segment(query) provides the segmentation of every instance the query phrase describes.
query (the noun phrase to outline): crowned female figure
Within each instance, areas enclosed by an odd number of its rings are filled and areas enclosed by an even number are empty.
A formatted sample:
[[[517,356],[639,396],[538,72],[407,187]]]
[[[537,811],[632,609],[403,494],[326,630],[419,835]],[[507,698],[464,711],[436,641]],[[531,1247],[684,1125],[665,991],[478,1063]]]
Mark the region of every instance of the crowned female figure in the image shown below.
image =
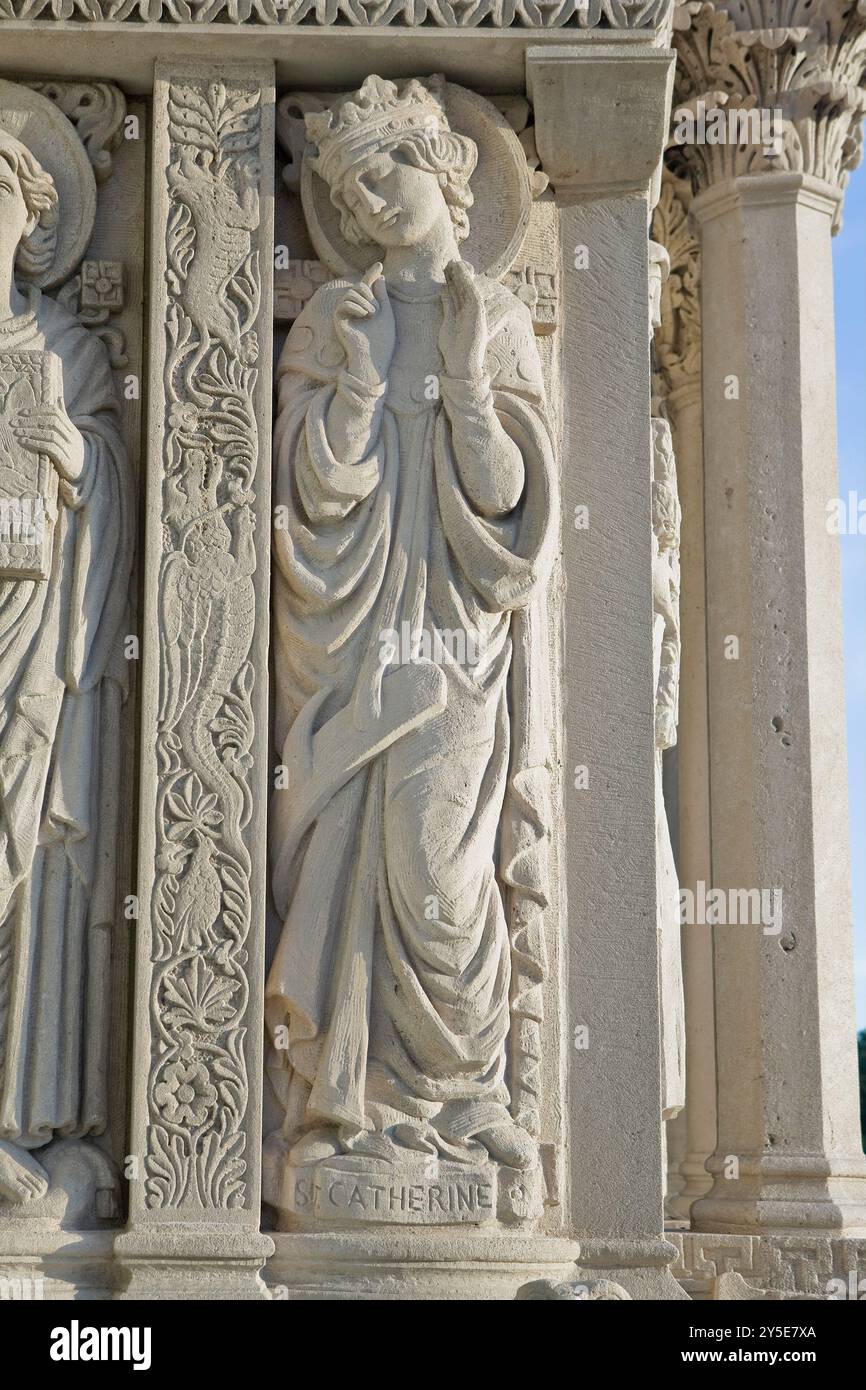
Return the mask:
[[[530,311],[501,284],[473,271],[458,249],[468,234],[476,145],[449,127],[442,81],[394,83],[371,76],[351,99],[305,118],[312,167],[327,185],[346,242],[373,246],[368,272],[318,289],[291,329],[278,369],[275,561],[276,739],[288,777],[272,808],[273,891],[282,927],[267,986],[268,1014],[279,1062],[289,1166],[364,1154],[398,1165],[421,1157],[529,1168],[537,1159],[537,1143],[514,1101],[514,1018],[536,1016],[543,949],[539,912],[544,899],[542,852],[548,830],[543,602],[557,531],[553,454]]]
[[[116,775],[118,711],[123,671],[122,635],[131,557],[130,480],[107,351],[102,342],[38,287],[56,273],[55,259],[78,233],[82,206],[59,206],[57,180],[69,183],[76,133],[50,104],[23,89],[20,109],[0,111],[0,473],[4,529],[0,575],[0,1197],[15,1204],[47,1191],[46,1154],[52,1141],[101,1133],[106,1124],[108,932],[114,905],[113,859],[116,813],[105,812],[106,787]],[[37,496],[26,496],[33,545],[28,549],[15,494],[36,478]]]

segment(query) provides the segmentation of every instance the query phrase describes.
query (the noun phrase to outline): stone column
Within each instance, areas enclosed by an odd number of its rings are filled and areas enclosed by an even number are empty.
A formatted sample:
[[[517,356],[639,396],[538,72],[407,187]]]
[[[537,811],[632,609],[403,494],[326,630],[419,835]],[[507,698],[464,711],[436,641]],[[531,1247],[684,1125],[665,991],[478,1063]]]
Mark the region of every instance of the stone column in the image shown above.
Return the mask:
[[[660,1075],[660,1019],[655,869],[654,728],[648,249],[649,193],[665,140],[672,67],[671,53],[648,45],[610,45],[575,52],[568,48],[530,48],[526,61],[539,157],[556,190],[562,251],[563,499],[565,766],[568,1050],[566,1096],[569,1148],[565,1200],[584,1266],[614,1279],[636,1297],[684,1298],[667,1267],[674,1250],[662,1237],[664,1189]],[[576,527],[577,508],[588,508],[588,527]]]
[[[766,32],[739,32],[725,14],[706,7],[680,41],[684,99],[702,98],[729,115],[753,99],[757,108],[782,111],[775,151],[752,130],[718,145],[686,145],[678,158],[698,192],[692,207],[701,242],[709,718],[713,888],[723,891],[726,914],[736,900],[738,925],[714,926],[719,1143],[709,1165],[716,1179],[711,1193],[691,1209],[696,1230],[866,1235],[866,1164],[860,1147],[852,976],[840,585],[837,541],[826,532],[827,501],[837,494],[831,237],[863,107],[864,25],[851,6],[824,5],[820,27]]]
[[[272,65],[158,65],[153,96],[150,416],[147,478],[138,949],[129,1226],[115,1249],[131,1298],[265,1298],[258,1270],[274,1245],[259,1232],[267,778],[267,665],[269,590],[273,129]]]
[[[680,549],[680,624],[682,648],[680,675],[678,738],[675,765],[677,817],[675,844],[680,886],[696,891],[698,881],[710,882],[710,847],[703,474],[701,407],[701,363],[698,244],[688,222],[691,188],[666,173],[653,219],[653,235],[670,254],[670,273],[662,291],[662,320],[653,342],[658,371],[655,382],[672,426],[682,518]],[[686,1031],[686,1107],[667,1128],[670,1144],[672,1124],[682,1129],[675,1187],[669,1186],[666,1211],[673,1218],[687,1218],[693,1201],[707,1192],[712,1181],[704,1165],[716,1142],[714,1004],[711,929],[704,924],[685,925],[681,935]]]

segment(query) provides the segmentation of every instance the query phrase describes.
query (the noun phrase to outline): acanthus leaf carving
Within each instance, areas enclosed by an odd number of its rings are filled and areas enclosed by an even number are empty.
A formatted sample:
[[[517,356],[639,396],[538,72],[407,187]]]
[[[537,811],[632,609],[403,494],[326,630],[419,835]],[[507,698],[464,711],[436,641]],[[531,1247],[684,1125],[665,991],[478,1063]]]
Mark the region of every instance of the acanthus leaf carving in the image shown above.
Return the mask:
[[[89,158],[98,184],[104,183],[111,176],[113,151],[117,149],[123,138],[123,124],[127,109],[125,97],[119,87],[112,83],[89,83],[58,81],[28,81],[27,85],[51,99],[75,126]]]
[[[653,337],[653,352],[662,396],[669,397],[678,389],[699,384],[701,364],[699,245],[689,222],[689,208],[692,196],[690,187],[665,169],[658,203],[654,211],[652,230],[654,239],[666,249],[671,268],[661,287],[660,322]]]
[[[737,175],[783,171],[809,174],[844,188],[851,170],[859,164],[862,148],[862,123],[866,108],[866,11],[861,0],[824,0],[818,7],[795,0],[782,11],[756,0],[726,6],[690,0],[676,11],[674,43],[677,53],[672,137],[665,162],[680,176],[690,178],[696,190]],[[707,109],[721,109],[732,125],[737,121],[738,139],[677,143],[677,111],[695,110],[699,102]],[[748,113],[756,118],[763,111],[772,117],[772,139],[767,143]]]
[[[401,24],[419,27],[475,28],[483,25],[498,29],[606,28],[632,30],[662,29],[669,21],[673,0],[552,0],[552,4],[534,0],[206,0],[205,4],[184,0],[0,0],[0,20],[71,20],[83,23],[97,21],[192,24],[206,25],[213,22],[237,25],[296,25],[378,27]]]

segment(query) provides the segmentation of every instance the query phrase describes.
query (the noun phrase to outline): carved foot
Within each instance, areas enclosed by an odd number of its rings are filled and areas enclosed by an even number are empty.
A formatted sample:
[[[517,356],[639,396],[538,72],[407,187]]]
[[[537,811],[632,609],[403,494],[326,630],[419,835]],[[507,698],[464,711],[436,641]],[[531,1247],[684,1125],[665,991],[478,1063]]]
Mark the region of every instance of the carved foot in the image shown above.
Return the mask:
[[[20,1148],[6,1140],[0,1140],[0,1198],[15,1205],[19,1205],[47,1195],[49,1184],[48,1174],[27,1150]]]
[[[288,1161],[291,1166],[300,1166],[330,1158],[342,1152],[335,1130],[322,1127],[307,1131],[295,1142],[290,1151]]]
[[[478,1131],[475,1136],[487,1150],[491,1157],[500,1163],[519,1170],[526,1170],[534,1166],[538,1159],[538,1146],[529,1133],[511,1120]]]

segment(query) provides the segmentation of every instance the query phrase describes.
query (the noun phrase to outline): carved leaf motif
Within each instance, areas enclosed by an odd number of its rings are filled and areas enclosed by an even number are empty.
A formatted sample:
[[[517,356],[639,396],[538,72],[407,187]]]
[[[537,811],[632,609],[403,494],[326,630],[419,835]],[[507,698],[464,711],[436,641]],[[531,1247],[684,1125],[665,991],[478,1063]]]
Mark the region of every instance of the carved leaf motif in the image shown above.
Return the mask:
[[[169,179],[173,200],[165,231],[168,302],[165,323],[166,428],[163,473],[164,555],[160,570],[161,654],[160,722],[158,727],[157,874],[153,896],[151,1118],[147,1199],[152,1207],[236,1207],[248,1202],[245,1117],[248,1098],[245,1013],[248,996],[246,939],[251,926],[250,857],[242,833],[250,814],[249,751],[254,734],[251,700],[255,673],[248,657],[255,629],[251,506],[259,450],[252,396],[257,377],[258,343],[255,332],[260,296],[257,238],[260,118],[258,89],[230,92],[222,82],[178,85],[169,96]],[[216,218],[224,235],[210,236]]]
[[[237,982],[217,975],[206,963],[201,955],[195,955],[185,975],[167,976],[165,982],[165,996],[169,1006],[165,1015],[176,1027],[206,1031],[232,1017],[234,1012],[232,1001],[239,987]]]
[[[49,0],[53,18],[66,19],[191,23],[206,25],[216,21],[232,24],[298,25],[306,22],[325,28],[339,23],[362,27],[401,24],[414,26],[472,28],[485,24],[496,29],[515,27],[551,29],[564,27],[634,29],[661,28],[667,22],[673,0],[437,0],[205,0],[187,4],[187,0]],[[48,0],[0,0],[0,19],[35,18],[50,6]]]

